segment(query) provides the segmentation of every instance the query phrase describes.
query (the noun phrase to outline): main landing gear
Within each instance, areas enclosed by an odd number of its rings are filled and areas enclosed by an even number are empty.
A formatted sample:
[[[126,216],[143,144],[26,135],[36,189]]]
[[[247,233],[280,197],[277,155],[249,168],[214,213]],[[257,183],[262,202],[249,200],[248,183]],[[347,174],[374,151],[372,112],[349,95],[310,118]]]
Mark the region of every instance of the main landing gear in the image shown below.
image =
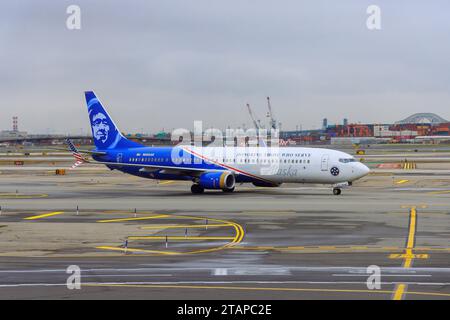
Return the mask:
[[[336,195],[340,195],[341,193],[341,189],[339,188],[335,188],[337,187],[333,188],[333,194]]]
[[[205,190],[201,185],[197,184],[194,183],[191,187],[191,192],[194,194],[200,194],[204,193]],[[235,190],[234,186],[233,188],[227,189],[222,189],[223,192],[227,193],[231,193]]]
[[[204,188],[198,184],[193,184],[191,187],[191,192],[194,194],[200,194],[204,192]]]

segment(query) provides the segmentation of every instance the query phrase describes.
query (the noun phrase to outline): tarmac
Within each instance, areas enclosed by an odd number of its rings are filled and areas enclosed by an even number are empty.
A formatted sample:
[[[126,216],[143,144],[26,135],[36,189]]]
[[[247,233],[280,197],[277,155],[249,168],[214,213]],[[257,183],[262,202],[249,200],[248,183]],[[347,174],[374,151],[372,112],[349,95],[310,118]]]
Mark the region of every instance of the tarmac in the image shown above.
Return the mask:
[[[0,204],[0,299],[299,299],[450,299],[450,177],[435,169],[399,170],[376,170],[336,197],[328,186],[291,184],[276,188],[259,188],[249,185],[237,186],[235,193],[212,191],[193,196],[188,182],[165,181],[161,183],[129,176],[100,167],[78,168],[62,176],[52,175],[51,165],[29,164],[33,168],[42,168],[28,171],[26,166],[19,171],[1,167]],[[79,266],[81,278],[81,289],[71,289],[67,286],[69,266]]]

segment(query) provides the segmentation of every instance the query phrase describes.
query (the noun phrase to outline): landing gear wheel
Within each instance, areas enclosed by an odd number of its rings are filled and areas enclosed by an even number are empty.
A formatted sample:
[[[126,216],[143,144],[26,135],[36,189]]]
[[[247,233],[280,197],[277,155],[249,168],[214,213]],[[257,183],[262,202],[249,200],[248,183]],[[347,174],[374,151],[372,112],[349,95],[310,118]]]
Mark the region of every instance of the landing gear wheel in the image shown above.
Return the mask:
[[[232,193],[235,189],[235,187],[234,187],[230,189],[223,189],[222,188],[223,192],[228,193]]]
[[[204,188],[197,184],[193,184],[191,187],[191,192],[194,194],[200,194],[204,192]]]
[[[341,189],[339,188],[334,188],[333,190],[333,194],[336,195],[340,195],[341,193]]]

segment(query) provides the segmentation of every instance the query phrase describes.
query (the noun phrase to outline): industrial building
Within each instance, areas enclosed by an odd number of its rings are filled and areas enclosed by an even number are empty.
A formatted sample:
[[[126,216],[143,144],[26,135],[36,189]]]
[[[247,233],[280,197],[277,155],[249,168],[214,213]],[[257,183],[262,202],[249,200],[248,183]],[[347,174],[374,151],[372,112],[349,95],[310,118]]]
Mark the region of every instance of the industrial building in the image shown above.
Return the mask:
[[[432,142],[440,142],[450,140],[450,122],[433,113],[417,113],[405,119],[392,124],[359,124],[349,123],[348,119],[344,119],[342,125],[329,125],[327,119],[323,119],[322,124],[322,128],[317,130],[285,131],[280,133],[280,137],[284,140],[285,144],[342,144],[365,143],[395,143]]]

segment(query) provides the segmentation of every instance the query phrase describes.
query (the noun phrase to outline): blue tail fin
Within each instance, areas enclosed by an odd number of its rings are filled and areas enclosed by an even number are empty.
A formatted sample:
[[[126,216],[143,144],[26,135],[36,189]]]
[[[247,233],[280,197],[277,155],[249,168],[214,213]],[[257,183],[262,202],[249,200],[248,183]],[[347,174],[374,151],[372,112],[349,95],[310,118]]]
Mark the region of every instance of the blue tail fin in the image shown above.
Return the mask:
[[[124,137],[98,99],[93,91],[86,91],[85,96],[88,109],[89,117],[91,123],[92,133],[95,145],[98,150],[103,150],[121,148],[143,147],[139,144],[129,140]]]

